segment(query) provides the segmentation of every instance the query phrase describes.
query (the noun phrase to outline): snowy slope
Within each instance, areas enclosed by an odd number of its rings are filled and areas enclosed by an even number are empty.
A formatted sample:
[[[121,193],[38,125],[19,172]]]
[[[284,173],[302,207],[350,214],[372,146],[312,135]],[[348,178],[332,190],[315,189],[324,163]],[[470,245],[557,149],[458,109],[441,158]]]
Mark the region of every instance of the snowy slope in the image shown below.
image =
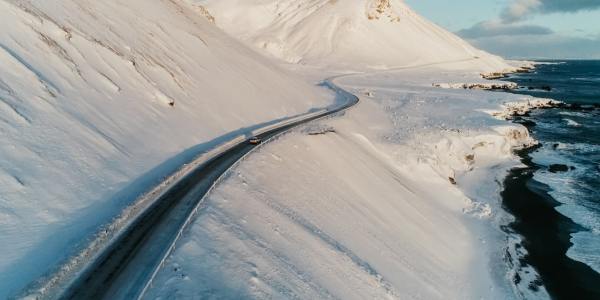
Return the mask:
[[[201,10],[185,2],[132,0],[92,1],[0,0],[0,150],[0,285],[0,299],[12,295],[71,254],[102,224],[107,222],[145,190],[160,182],[162,178],[196,155],[228,139],[228,132],[247,133],[260,124],[328,105],[332,98],[319,89],[272,65],[269,60],[231,38],[207,21]]]
[[[414,12],[402,0],[341,0],[337,1],[325,0],[188,0],[204,4],[215,19],[216,24],[235,36],[289,62],[319,65],[325,65],[355,69],[362,67],[385,68],[453,61],[469,61],[484,71],[498,71],[509,67],[502,59],[476,49],[455,35],[426,20]]]
[[[548,298],[544,291],[534,292],[527,287],[536,276],[530,269],[517,280],[507,261],[519,267],[517,255],[507,256],[506,236],[499,230],[505,216],[500,206],[498,181],[507,169],[518,163],[512,155],[512,149],[533,143],[525,128],[492,118],[486,111],[500,110],[503,101],[516,101],[523,96],[478,91],[431,88],[430,80],[447,81],[463,78],[463,74],[443,74],[435,67],[377,74],[365,74],[343,77],[335,80],[349,91],[361,96],[361,102],[342,116],[309,125],[262,147],[236,167],[209,196],[204,207],[161,270],[145,299],[515,299],[512,283],[517,282],[527,294],[524,299]],[[465,79],[477,80],[476,74]]]

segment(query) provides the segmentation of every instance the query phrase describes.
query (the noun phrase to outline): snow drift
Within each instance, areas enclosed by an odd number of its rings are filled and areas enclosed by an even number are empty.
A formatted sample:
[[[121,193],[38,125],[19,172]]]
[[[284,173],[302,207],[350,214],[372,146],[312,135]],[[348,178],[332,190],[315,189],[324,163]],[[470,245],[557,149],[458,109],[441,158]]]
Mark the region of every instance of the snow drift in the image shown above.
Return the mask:
[[[12,295],[71,254],[102,224],[107,222],[138,195],[199,153],[227,140],[230,133],[244,134],[263,124],[327,105],[329,97],[313,86],[272,65],[267,59],[234,40],[206,20],[201,10],[185,2],[132,0],[98,1],[0,0],[0,113],[0,270],[0,299]]]
[[[452,61],[467,61],[483,70],[492,71],[499,71],[509,67],[502,59],[475,48],[457,36],[421,17],[400,0],[346,0],[342,1],[320,0],[188,0],[204,4],[215,19],[216,24],[235,36],[288,62],[318,65],[326,65],[356,69],[360,67],[382,68],[429,64]]]

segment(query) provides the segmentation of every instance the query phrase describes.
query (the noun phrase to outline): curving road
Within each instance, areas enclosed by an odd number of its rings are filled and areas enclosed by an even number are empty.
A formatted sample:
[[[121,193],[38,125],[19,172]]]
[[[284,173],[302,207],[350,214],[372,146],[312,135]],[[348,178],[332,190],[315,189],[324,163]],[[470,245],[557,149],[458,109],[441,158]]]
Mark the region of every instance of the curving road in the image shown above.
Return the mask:
[[[73,283],[59,295],[58,299],[135,299],[139,297],[173,244],[186,221],[218,178],[255,147],[246,141],[238,144],[201,165],[168,190],[115,239],[111,244],[95,261],[91,262]],[[326,117],[347,109],[358,103],[359,98],[342,90],[330,81],[326,81],[326,85],[348,101],[344,104],[326,111],[321,114],[273,129],[260,135],[261,139],[266,140],[305,123]]]

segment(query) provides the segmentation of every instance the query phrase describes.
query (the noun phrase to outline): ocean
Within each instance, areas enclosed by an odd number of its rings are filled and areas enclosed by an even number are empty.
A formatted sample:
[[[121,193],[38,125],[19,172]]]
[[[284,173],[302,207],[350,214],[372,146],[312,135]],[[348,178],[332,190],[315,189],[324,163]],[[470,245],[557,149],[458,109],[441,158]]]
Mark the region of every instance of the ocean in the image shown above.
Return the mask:
[[[515,168],[507,178],[503,195],[503,207],[516,218],[505,230],[521,236],[523,241],[519,247],[523,247],[529,253],[520,259],[520,264],[525,264],[535,268],[540,277],[536,284],[529,284],[531,289],[537,289],[536,285],[543,285],[553,299],[600,299],[600,61],[573,60],[569,61],[542,61],[533,72],[511,75],[507,80],[518,84],[520,88],[511,92],[558,100],[576,105],[571,108],[559,108],[536,110],[519,121],[528,126],[533,137],[541,143],[539,147],[518,152],[528,168]]]

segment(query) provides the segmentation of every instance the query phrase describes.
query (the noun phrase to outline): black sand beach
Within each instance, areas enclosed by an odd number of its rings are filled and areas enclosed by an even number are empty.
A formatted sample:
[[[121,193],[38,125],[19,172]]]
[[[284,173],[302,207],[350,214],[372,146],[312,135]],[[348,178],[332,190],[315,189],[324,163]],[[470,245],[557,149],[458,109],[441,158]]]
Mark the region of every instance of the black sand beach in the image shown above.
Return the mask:
[[[570,241],[570,233],[586,230],[555,210],[560,204],[548,194],[549,187],[533,179],[534,172],[540,168],[533,163],[529,155],[534,149],[519,151],[523,163],[529,167],[512,169],[504,183],[505,189],[502,193],[504,208],[515,217],[515,221],[508,226],[507,230],[523,236],[522,246],[529,252],[520,262],[533,266],[539,273],[543,284],[553,299],[600,299],[600,275],[591,268],[585,264],[571,259],[566,255],[567,251],[572,245]]]

